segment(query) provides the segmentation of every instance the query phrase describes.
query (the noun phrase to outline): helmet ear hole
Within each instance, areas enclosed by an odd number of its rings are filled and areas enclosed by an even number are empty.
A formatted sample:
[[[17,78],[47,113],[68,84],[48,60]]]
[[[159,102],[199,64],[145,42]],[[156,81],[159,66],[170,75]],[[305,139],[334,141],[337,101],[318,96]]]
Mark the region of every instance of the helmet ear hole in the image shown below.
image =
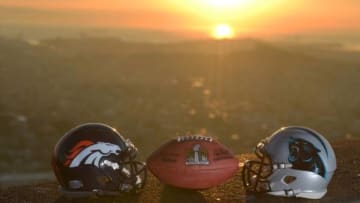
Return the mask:
[[[283,179],[284,183],[289,184],[295,181],[296,179],[296,177],[292,176],[287,176]]]

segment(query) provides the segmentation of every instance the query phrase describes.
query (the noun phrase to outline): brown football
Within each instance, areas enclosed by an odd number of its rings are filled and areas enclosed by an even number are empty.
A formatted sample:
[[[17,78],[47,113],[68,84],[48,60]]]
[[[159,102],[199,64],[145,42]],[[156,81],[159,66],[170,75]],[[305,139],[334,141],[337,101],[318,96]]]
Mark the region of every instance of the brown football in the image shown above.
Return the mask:
[[[200,136],[183,136],[171,140],[164,144],[150,155],[147,160],[147,167],[162,183],[176,187],[188,189],[206,189],[225,182],[236,174],[238,169],[238,159],[234,157],[233,153],[220,143],[210,137]]]

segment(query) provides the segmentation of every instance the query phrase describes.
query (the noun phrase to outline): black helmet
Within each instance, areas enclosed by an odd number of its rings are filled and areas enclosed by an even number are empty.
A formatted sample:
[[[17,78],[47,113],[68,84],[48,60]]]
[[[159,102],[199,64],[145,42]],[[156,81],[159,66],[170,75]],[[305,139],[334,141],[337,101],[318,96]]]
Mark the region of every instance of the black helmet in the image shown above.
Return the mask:
[[[56,177],[61,186],[61,191],[65,196],[72,197],[80,197],[110,195],[119,195],[124,192],[136,192],[144,186],[146,179],[146,168],[144,162],[135,161],[137,153],[137,149],[130,140],[124,138],[113,128],[107,125],[98,123],[88,123],[76,127],[72,129],[63,136],[56,145],[52,157],[52,166]]]

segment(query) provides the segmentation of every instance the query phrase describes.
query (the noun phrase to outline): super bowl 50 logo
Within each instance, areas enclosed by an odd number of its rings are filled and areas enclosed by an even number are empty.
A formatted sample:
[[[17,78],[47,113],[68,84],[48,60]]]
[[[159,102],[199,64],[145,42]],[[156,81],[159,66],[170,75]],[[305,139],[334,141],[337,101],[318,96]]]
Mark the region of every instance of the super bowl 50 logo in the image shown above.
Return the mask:
[[[185,164],[188,165],[208,165],[209,163],[208,156],[208,152],[205,150],[201,148],[200,144],[195,144],[192,149],[192,151],[188,152],[187,157],[186,155],[186,160]]]

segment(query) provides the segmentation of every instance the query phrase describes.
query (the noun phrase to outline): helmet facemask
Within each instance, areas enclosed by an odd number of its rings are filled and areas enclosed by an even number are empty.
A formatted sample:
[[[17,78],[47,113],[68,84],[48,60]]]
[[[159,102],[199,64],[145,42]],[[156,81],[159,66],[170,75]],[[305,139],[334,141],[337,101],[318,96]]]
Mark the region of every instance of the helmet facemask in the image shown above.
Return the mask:
[[[119,190],[122,192],[138,192],[138,190],[143,188],[145,184],[147,176],[147,172],[145,163],[134,160],[135,157],[132,157],[128,156],[128,157],[121,161],[121,165],[119,173],[120,174],[121,182],[119,186]]]
[[[249,192],[259,193],[266,192],[270,191],[270,187],[269,182],[267,179],[272,173],[272,167],[271,160],[263,149],[264,147],[264,142],[262,141],[256,146],[255,151],[255,155],[257,156],[257,160],[248,160],[244,163],[244,167],[242,171],[242,176],[245,189]]]

